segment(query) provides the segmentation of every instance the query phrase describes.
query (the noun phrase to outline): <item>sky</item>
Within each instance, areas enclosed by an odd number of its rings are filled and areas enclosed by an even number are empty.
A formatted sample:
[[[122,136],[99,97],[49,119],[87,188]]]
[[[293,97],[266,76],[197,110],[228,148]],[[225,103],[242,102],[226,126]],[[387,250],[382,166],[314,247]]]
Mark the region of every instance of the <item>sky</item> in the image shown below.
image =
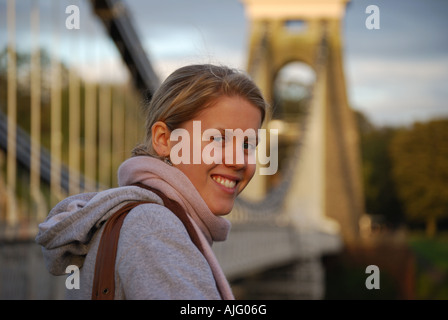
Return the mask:
[[[417,121],[425,121],[435,117],[448,116],[448,0],[352,0],[348,5],[343,23],[344,63],[349,101],[352,108],[359,110],[366,114],[372,122],[378,125],[407,125]],[[218,62],[245,69],[249,26],[242,3],[238,0],[176,0],[154,1],[126,0],[139,32],[143,40],[144,46],[162,77],[184,63],[206,62]],[[377,5],[380,13],[380,29],[374,30],[367,29],[365,23],[370,14],[365,12],[368,5]]]
[[[437,117],[448,117],[448,0],[352,0],[348,5],[343,23],[344,65],[349,102],[351,107],[364,113],[374,124],[398,126],[411,124],[416,121],[425,121]],[[224,64],[241,69],[246,68],[249,27],[242,2],[238,0],[124,0],[128,8],[144,47],[157,73],[162,80],[179,66],[192,63],[213,63]],[[32,41],[32,35],[30,30],[29,13],[33,3],[38,3],[41,10],[40,42],[50,48],[56,48],[67,61],[73,60],[81,66],[86,77],[104,77],[110,79],[123,79],[127,76],[113,43],[106,37],[96,35],[102,27],[97,19],[91,19],[92,15],[89,5],[85,0],[16,0],[16,45],[28,51]],[[80,30],[76,31],[58,28],[58,45],[51,44],[52,32],[45,22],[50,21],[63,26],[66,18],[65,8],[71,4],[79,5],[81,17]],[[367,30],[365,23],[370,14],[365,12],[368,5],[376,5],[380,11],[380,30]],[[6,0],[0,0],[0,47],[3,48],[8,36],[6,32]],[[96,60],[95,68],[85,61]]]

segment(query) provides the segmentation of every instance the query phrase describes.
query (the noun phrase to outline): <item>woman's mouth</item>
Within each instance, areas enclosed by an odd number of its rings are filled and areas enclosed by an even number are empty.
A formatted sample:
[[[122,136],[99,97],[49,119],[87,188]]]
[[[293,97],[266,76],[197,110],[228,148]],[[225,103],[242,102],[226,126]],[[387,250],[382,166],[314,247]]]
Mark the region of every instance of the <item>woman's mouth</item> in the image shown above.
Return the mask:
[[[220,185],[228,189],[233,189],[235,188],[238,181],[233,179],[231,179],[218,175],[212,175],[212,179]]]

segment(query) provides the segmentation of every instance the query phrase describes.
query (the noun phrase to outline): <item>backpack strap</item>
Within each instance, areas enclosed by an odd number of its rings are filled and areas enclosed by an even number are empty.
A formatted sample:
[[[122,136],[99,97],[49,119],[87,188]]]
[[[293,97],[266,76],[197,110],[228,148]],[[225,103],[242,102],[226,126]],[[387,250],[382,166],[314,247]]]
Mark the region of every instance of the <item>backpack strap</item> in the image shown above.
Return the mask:
[[[123,222],[128,213],[134,208],[139,205],[147,203],[155,203],[150,201],[136,201],[125,205],[108,219],[105,225],[103,233],[100,240],[96,260],[94,277],[92,291],[92,300],[113,300],[115,295],[115,265],[119,236]],[[163,200],[164,206],[174,213],[184,225],[192,241],[204,256],[204,249],[197,233],[187,214],[180,204],[168,197],[158,190],[139,183],[133,185],[146,189],[155,193]]]
[[[108,219],[105,225],[98,249],[95,266],[95,270],[92,291],[92,300],[113,300],[115,292],[115,262],[120,230],[124,220],[127,215],[132,209],[141,204],[151,202],[132,202],[125,205]]]

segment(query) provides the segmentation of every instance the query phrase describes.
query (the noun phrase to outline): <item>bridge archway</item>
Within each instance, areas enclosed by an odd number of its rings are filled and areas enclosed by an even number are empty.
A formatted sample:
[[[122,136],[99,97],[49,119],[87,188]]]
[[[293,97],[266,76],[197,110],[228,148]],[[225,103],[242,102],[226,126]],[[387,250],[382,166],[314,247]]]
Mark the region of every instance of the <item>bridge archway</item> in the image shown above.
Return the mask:
[[[282,66],[274,77],[273,86],[273,108],[269,128],[273,128],[277,129],[279,133],[278,140],[278,172],[274,175],[268,177],[268,188],[275,188],[284,177],[286,169],[294,152],[296,141],[301,138],[305,129],[305,123],[309,112],[308,108],[316,78],[316,72],[310,65],[301,61],[291,61]]]
[[[305,112],[304,108],[307,100],[311,98],[313,86],[316,80],[316,74],[314,69],[308,64],[298,61],[294,61],[286,64],[278,71],[274,78],[273,85],[273,106],[272,119],[281,119],[296,118]]]
[[[274,111],[268,115],[266,124],[268,128],[285,124],[282,115],[286,108],[282,106],[275,110],[278,99],[276,86],[284,71],[284,67],[293,62],[302,62],[315,71],[315,84],[312,89],[313,95],[310,99],[309,116],[306,122],[306,131],[300,157],[296,157],[294,165],[298,169],[287,173],[292,181],[286,197],[286,207],[295,218],[307,211],[312,221],[316,217],[332,218],[339,223],[344,240],[348,242],[357,241],[359,234],[359,219],[363,213],[363,203],[359,149],[356,126],[352,110],[348,107],[342,57],[341,23],[348,0],[296,0],[243,0],[250,23],[249,53],[247,69],[262,91],[265,97],[274,107]],[[275,182],[282,184],[281,176],[256,176],[249,185],[245,194],[250,196],[252,200],[261,200],[267,196]],[[287,130],[292,140],[298,141],[299,130]],[[279,137],[278,147],[281,152],[285,139]],[[300,214],[292,208],[304,208]],[[300,92],[296,84],[295,92],[298,96]],[[313,183],[315,189],[308,188]]]

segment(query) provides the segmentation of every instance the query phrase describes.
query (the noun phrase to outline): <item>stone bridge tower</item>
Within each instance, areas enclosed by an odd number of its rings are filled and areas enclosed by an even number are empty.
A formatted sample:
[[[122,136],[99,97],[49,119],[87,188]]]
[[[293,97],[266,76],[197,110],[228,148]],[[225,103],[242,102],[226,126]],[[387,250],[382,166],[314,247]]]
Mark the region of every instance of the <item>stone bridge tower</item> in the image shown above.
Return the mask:
[[[304,63],[314,70],[316,77],[310,107],[310,113],[301,154],[294,165],[298,167],[286,197],[285,210],[296,217],[298,227],[304,222],[303,216],[319,225],[324,224],[324,220],[332,220],[337,222],[340,234],[345,242],[356,241],[359,235],[359,219],[364,211],[358,136],[354,115],[348,105],[343,66],[343,43],[341,37],[341,25],[348,0],[243,0],[250,25],[250,32],[247,69],[261,89],[269,102],[274,103],[274,82],[280,70],[287,64],[295,61]],[[246,194],[253,198],[264,198],[269,188],[269,177],[257,175],[248,187]]]

